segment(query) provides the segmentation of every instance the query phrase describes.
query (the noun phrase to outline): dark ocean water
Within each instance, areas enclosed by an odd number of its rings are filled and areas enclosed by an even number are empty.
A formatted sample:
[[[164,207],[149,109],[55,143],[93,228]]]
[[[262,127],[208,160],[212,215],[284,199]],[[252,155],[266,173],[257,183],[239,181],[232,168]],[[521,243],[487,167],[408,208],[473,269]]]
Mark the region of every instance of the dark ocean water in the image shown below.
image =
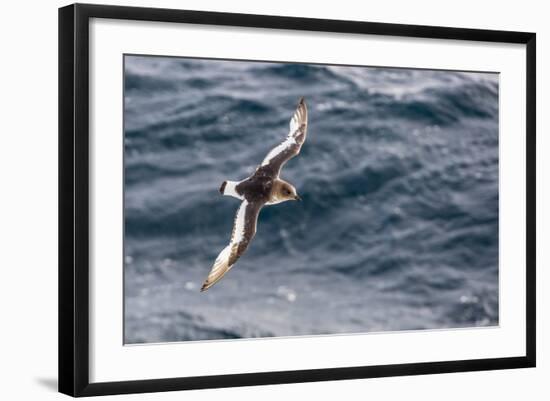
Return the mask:
[[[498,325],[498,74],[418,70],[243,62],[126,56],[125,67],[125,342],[134,343],[466,327]],[[205,293],[198,292],[219,251],[228,243],[239,200],[222,196],[217,192],[222,180],[240,180],[251,174],[269,150],[285,138],[290,117],[300,96],[305,96],[309,109],[308,137],[300,155],[287,163],[281,176],[295,185],[304,200],[266,207],[260,213],[257,235],[248,250],[224,279]]]

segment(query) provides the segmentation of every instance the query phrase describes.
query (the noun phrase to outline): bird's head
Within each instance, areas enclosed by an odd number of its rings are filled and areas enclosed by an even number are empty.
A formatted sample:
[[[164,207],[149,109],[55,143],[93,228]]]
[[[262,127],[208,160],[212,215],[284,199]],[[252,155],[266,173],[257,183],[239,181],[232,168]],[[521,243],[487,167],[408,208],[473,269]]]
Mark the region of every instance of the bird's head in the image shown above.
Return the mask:
[[[301,200],[294,186],[287,182],[282,180],[278,180],[276,187],[275,196],[278,202],[281,202],[291,200]]]

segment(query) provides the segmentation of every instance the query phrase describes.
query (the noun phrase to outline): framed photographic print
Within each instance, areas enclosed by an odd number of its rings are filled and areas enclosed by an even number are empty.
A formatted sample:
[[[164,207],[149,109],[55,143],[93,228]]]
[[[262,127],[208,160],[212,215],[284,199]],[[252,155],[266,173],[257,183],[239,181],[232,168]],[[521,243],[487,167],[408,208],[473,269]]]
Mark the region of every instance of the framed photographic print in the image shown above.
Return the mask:
[[[83,396],[531,367],[535,364],[535,34],[531,33],[223,13],[78,4],[59,9],[59,391],[74,396]]]

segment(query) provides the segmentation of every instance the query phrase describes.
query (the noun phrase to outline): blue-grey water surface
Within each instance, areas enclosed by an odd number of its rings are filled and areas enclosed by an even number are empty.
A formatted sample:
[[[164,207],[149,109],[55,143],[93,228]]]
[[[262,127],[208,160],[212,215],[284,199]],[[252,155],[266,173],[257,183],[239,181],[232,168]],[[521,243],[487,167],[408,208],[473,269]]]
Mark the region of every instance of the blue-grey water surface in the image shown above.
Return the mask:
[[[498,324],[498,74],[482,73],[206,60],[180,58],[125,56],[125,148],[125,343],[136,343],[486,326]],[[309,106],[308,138],[299,156],[286,163],[281,176],[295,185],[303,200],[266,207],[260,212],[257,235],[246,253],[221,281],[205,293],[198,292],[220,250],[228,243],[239,200],[221,196],[217,190],[224,179],[239,180],[251,174],[269,150],[287,136],[289,118],[302,95]]]

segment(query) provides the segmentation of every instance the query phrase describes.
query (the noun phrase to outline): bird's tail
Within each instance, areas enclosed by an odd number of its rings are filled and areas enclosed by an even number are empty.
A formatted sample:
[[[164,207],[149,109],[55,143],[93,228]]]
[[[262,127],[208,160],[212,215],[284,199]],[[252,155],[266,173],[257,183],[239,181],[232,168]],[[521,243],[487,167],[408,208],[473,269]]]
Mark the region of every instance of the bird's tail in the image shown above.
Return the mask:
[[[220,193],[223,194],[224,194],[224,191],[227,184],[227,181],[223,181],[223,182],[220,187],[219,190]]]
[[[241,195],[237,192],[236,187],[239,183],[240,182],[234,181],[224,181],[221,185],[219,190],[221,194],[227,196],[231,196],[239,199],[243,199],[242,195]]]

